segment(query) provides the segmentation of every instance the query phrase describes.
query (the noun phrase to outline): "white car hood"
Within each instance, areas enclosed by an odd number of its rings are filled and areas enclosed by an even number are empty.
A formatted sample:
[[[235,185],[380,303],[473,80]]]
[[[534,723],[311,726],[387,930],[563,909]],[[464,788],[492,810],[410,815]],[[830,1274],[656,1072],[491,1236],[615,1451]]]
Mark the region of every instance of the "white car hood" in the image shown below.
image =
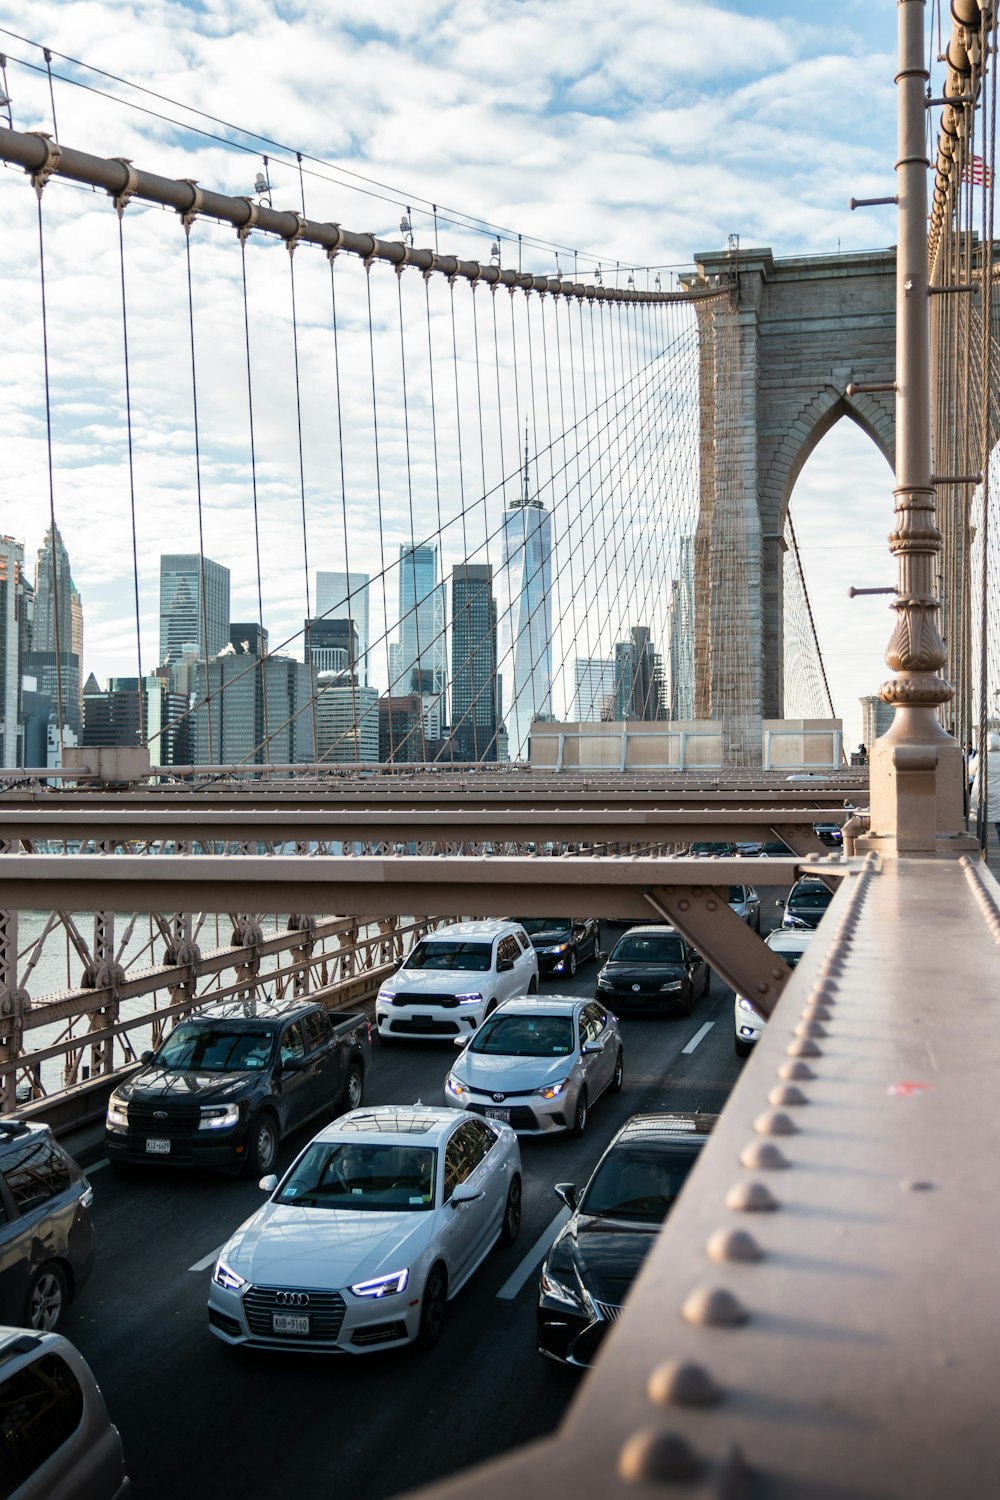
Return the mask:
[[[565,1078],[570,1074],[577,1060],[574,1054],[534,1057],[524,1057],[482,1054],[466,1051],[455,1065],[454,1071],[462,1081],[474,1087],[508,1093],[529,1091]]]
[[[444,970],[425,969],[410,971],[400,970],[386,986],[398,993],[402,992],[411,995],[426,993],[444,993],[450,995],[480,991],[489,984],[493,977],[490,972],[457,970],[451,968]]]
[[[270,1202],[241,1227],[221,1252],[221,1259],[248,1282],[268,1286],[337,1289],[412,1265],[432,1236],[438,1215],[435,1210],[398,1213],[298,1207]]]

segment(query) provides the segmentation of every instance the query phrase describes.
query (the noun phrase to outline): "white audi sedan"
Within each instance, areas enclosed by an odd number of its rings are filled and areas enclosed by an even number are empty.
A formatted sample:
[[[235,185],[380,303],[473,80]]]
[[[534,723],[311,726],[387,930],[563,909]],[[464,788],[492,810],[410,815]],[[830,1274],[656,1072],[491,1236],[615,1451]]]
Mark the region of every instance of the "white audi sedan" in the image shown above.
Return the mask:
[[[623,1082],[623,1043],[616,1017],[601,1002],[569,997],[520,998],[496,1008],[464,1049],[445,1083],[445,1101],[451,1106],[469,1111],[491,1122],[508,1123],[518,1133],[537,1134],[565,1131],[583,1135],[591,1104],[607,1090],[619,1092]]]
[[[356,1110],[339,1118],[308,1144],[283,1178],[262,1178],[269,1202],[242,1225],[222,1249],[213,1272],[208,1307],[210,1330],[227,1344],[264,1349],[361,1352],[413,1342],[431,1348],[440,1336],[447,1306],[497,1242],[512,1243],[519,1232],[521,1216],[521,1162],[517,1137],[505,1124],[418,1106]]]

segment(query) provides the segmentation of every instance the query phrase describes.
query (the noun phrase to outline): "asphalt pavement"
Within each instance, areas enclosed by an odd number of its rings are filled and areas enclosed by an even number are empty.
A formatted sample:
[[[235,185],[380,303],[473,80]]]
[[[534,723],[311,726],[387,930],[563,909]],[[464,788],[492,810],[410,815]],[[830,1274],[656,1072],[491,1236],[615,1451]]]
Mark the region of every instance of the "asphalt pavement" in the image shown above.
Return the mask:
[[[442,1341],[429,1355],[406,1351],[337,1356],[249,1353],[221,1345],[207,1330],[206,1299],[215,1253],[228,1236],[263,1201],[256,1182],[165,1168],[136,1169],[120,1175],[100,1165],[90,1168],[99,1257],[91,1280],[61,1328],[91,1364],[121,1435],[137,1500],[334,1495],[363,1500],[394,1496],[550,1433],[558,1424],[580,1378],[538,1357],[533,1340],[538,1265],[557,1228],[556,1181],[583,1183],[612,1135],[631,1114],[652,1109],[720,1110],[740,1068],[733,1049],[732,994],[717,977],[691,1017],[624,1018],[625,1087],[595,1102],[584,1138],[523,1139],[524,1198],[521,1234],[515,1246],[495,1249],[450,1307]],[[365,1103],[438,1103],[456,1049],[448,1043],[376,1044]],[[593,994],[597,965],[586,962],[572,980],[543,980],[541,993]],[[316,1124],[284,1142],[279,1167],[285,1168],[314,1132]],[[775,922],[775,891],[761,891],[765,930]],[[620,935],[613,930],[604,934],[605,949]]]

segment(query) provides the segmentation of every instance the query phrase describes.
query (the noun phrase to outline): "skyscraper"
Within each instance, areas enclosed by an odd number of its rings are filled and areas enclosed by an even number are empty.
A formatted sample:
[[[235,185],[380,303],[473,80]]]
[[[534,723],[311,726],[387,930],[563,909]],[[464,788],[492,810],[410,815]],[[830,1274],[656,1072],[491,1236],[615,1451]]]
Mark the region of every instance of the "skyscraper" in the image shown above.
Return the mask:
[[[349,674],[333,671],[321,671],[316,678],[317,761],[331,764],[377,763],[379,756],[379,721],[378,694],[375,688],[355,685]]]
[[[552,660],[551,595],[552,578],[552,540],[551,517],[538,498],[531,499],[526,432],[522,496],[505,510],[503,526],[503,561],[500,575],[501,637],[500,669],[509,687],[507,728],[512,759],[526,755],[531,722],[538,717],[551,718]]]
[[[23,727],[21,723],[21,686],[24,645],[22,626],[23,611],[22,606],[24,552],[23,544],[8,535],[0,538],[0,766],[9,767],[26,764],[23,757]]]
[[[327,620],[352,619],[357,629],[358,641],[356,669],[359,685],[367,685],[369,680],[369,650],[370,632],[369,609],[369,575],[359,572],[321,571],[316,573],[316,616]]]
[[[499,758],[497,737],[500,717],[499,689],[497,675],[497,607],[492,592],[492,566],[465,563],[452,569],[452,620],[451,635],[452,657],[451,690],[452,712],[452,740],[456,756],[464,760],[495,761]]]
[[[437,738],[440,734],[447,673],[447,657],[445,637],[445,587],[438,580],[438,550],[435,544],[414,547],[399,546],[399,640],[395,650],[390,646],[390,693],[394,696],[418,693],[423,700],[424,737]]]
[[[81,656],[83,639],[83,619],[82,602],[72,578],[68,554],[57,526],[49,527],[36,559],[33,636],[30,660],[25,658],[25,671],[36,678],[39,690],[49,696],[64,727],[72,731],[75,744],[82,730]]]
[[[194,670],[192,725],[192,757],[195,764],[240,764],[310,762],[315,759],[310,703],[312,675],[308,665],[283,655],[271,655],[262,659],[228,650],[207,662],[198,661]]]
[[[618,643],[615,648],[614,681],[614,718],[619,721],[632,720],[656,721],[664,717],[661,659],[653,648],[649,629],[644,626],[632,627],[629,641]]]
[[[355,622],[349,618],[320,618],[304,621],[304,637],[307,644],[308,660],[316,672],[345,672],[356,676],[359,653],[359,633]]]
[[[576,688],[573,717],[577,722],[595,722],[610,718],[613,712],[614,692],[614,664],[609,658],[575,658],[575,684]]]
[[[171,664],[180,659],[185,649],[194,647],[200,660],[215,658],[229,643],[230,617],[230,573],[228,568],[198,554],[161,555],[160,576],[160,663]],[[204,602],[202,598],[202,577],[204,577]]]

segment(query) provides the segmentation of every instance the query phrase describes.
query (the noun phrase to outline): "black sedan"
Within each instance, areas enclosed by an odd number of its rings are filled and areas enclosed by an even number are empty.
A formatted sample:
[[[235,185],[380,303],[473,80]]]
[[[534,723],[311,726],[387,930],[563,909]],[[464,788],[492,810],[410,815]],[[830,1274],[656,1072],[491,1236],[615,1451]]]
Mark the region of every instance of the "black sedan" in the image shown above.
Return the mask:
[[[596,957],[599,938],[599,922],[595,919],[530,918],[517,920],[527,934],[537,954],[539,974],[575,975],[579,963]]]
[[[540,1354],[568,1365],[591,1366],[605,1332],[620,1314],[624,1300],[717,1117],[703,1114],[634,1115],[612,1141],[581,1195],[572,1184],[559,1184],[555,1190],[573,1212],[549,1251],[541,1269],[537,1315],[537,1347]]]
[[[612,1003],[616,1011],[633,1007],[645,1010],[653,1006],[661,1006],[690,1014],[697,999],[708,991],[710,980],[709,969],[703,958],[672,928],[649,925],[633,928],[619,939],[597,977],[595,998]]]

